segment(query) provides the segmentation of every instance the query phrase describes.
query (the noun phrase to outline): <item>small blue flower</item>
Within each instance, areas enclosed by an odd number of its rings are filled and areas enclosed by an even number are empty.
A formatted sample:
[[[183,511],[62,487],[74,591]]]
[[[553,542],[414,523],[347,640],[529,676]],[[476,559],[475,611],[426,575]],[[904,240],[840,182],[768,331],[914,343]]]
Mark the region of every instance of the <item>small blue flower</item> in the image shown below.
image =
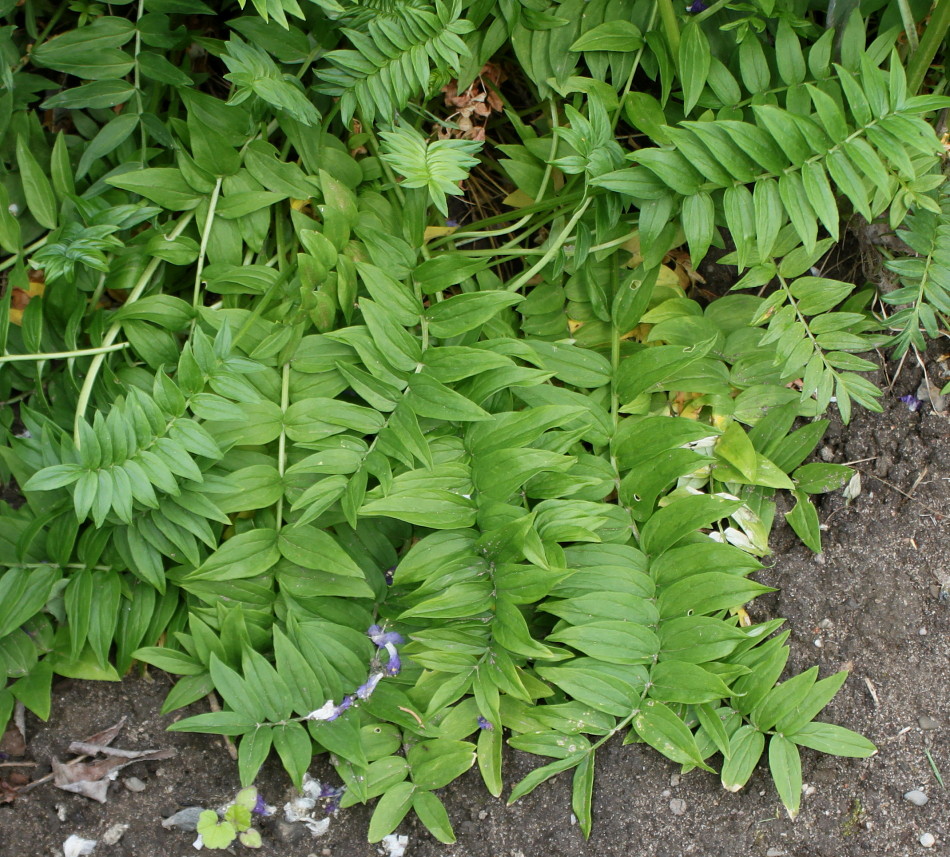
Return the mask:
[[[398,675],[401,669],[401,661],[398,653],[394,645],[390,643],[385,645],[385,647],[389,656],[387,667],[387,673],[391,676]]]
[[[356,697],[362,700],[368,699],[372,694],[382,678],[383,678],[383,673],[372,673],[365,683],[356,690]]]
[[[481,715],[477,719],[478,725],[481,730],[490,731],[494,731],[494,725]]]
[[[273,810],[266,802],[260,793],[258,793],[255,805],[252,809],[251,812],[256,815],[267,816],[272,814]]]
[[[906,404],[909,410],[916,412],[920,410],[923,406],[923,401],[912,394],[908,394],[899,397],[902,402]]]
[[[352,706],[354,699],[353,695],[345,695],[340,704],[336,707],[332,716],[328,719],[331,721],[338,718],[347,710]]]
[[[388,647],[390,645],[402,644],[405,640],[398,632],[386,632],[384,628],[378,624],[374,624],[367,630],[367,634],[378,648]]]
[[[687,13],[694,14],[704,11],[708,8],[707,5],[699,0],[694,0],[694,2],[690,3],[686,8]]]

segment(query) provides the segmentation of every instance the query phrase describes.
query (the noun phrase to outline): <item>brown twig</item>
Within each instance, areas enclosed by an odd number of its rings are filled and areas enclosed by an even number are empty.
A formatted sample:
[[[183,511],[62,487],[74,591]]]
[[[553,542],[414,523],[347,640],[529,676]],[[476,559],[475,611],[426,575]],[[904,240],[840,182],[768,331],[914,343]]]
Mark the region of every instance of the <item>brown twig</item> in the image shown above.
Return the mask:
[[[26,761],[22,762],[0,762],[0,768],[11,767],[34,767],[38,764],[35,762],[31,762]]]

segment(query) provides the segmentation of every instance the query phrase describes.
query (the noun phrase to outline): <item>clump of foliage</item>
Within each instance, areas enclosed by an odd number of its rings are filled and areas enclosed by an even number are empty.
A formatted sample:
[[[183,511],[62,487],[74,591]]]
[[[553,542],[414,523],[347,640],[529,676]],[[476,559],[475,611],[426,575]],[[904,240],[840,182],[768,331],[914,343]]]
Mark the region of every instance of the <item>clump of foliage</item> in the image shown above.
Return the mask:
[[[261,847],[262,841],[259,831],[252,826],[252,813],[258,808],[259,796],[257,788],[247,787],[240,791],[233,802],[224,809],[222,818],[215,810],[204,810],[200,815],[197,826],[197,830],[203,846],[215,850],[227,849],[236,840],[246,847],[256,849]]]
[[[918,92],[948,27],[942,1],[918,44],[927,3],[838,4],[831,18],[807,0],[695,3],[687,10],[654,0],[433,0],[203,2],[183,0],[98,3],[1,1],[0,230],[5,284],[0,312],[0,476],[26,499],[0,508],[0,724],[18,699],[45,718],[52,675],[118,680],[138,660],[180,677],[163,705],[167,713],[218,692],[225,709],[177,721],[172,728],[237,737],[241,783],[249,786],[273,749],[298,786],[315,753],[328,752],[346,786],[341,806],[378,799],[369,834],[378,841],[412,809],[439,840],[455,840],[437,791],[477,763],[489,792],[501,795],[503,743],[548,759],[509,793],[513,801],[559,772],[574,771],[574,814],[589,835],[596,751],[613,736],[647,744],[686,769],[719,770],[724,788],[740,790],[764,754],[788,813],[799,813],[802,748],[863,758],[875,748],[855,732],[816,719],[846,678],[843,672],[818,680],[817,667],[780,683],[789,653],[781,619],[753,623],[742,606],[768,589],[750,578],[767,552],[777,490],[794,495],[788,522],[812,550],[821,546],[813,495],[839,487],[848,468],[805,461],[824,433],[832,400],[847,421],[853,403],[879,408],[863,353],[887,340],[869,307],[874,295],[821,270],[846,217],[886,218],[922,257],[893,262],[902,279],[899,347],[917,343],[946,311],[946,209],[939,141],[928,119],[950,99]],[[738,272],[737,292],[709,302],[695,285],[695,270],[714,246]]]

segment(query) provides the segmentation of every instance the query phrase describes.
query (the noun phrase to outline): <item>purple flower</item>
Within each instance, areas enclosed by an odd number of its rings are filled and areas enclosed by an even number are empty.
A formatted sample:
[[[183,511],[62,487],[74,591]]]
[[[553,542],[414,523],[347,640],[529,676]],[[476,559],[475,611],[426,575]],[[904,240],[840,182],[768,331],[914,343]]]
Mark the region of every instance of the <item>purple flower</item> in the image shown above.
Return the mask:
[[[915,412],[919,411],[923,405],[923,401],[919,399],[913,394],[908,394],[899,397],[901,402],[905,403],[910,411]]]
[[[330,720],[335,720],[351,707],[354,700],[354,696],[350,694],[344,696],[340,703],[336,708],[334,713]]]
[[[266,816],[271,814],[271,810],[260,793],[258,793],[255,805],[252,809],[251,812],[256,815]]]
[[[403,644],[404,639],[398,632],[386,632],[384,628],[378,624],[374,624],[367,630],[367,634],[378,648],[388,647],[391,645]]]
[[[686,8],[687,13],[694,14],[704,11],[708,8],[707,5],[699,0],[693,0]]]
[[[477,719],[478,725],[481,730],[492,731],[494,730],[494,725],[481,715]]]
[[[369,676],[366,682],[357,689],[355,696],[362,700],[368,699],[372,694],[382,678],[383,678],[383,673],[374,673]]]
[[[385,647],[389,656],[387,668],[387,673],[391,676],[398,675],[401,669],[401,661],[398,652],[393,644],[387,644]]]
[[[446,226],[452,228],[458,227],[458,221],[454,219],[447,219],[446,222]]]

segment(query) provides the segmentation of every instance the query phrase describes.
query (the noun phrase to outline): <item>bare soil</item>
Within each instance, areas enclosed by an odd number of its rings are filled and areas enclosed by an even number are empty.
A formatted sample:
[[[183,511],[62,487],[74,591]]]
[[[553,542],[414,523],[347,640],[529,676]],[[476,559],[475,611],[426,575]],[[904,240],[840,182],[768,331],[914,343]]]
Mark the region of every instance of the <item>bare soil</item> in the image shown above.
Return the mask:
[[[950,601],[946,599],[950,570],[950,459],[947,454],[950,418],[928,407],[913,413],[897,396],[915,391],[922,375],[905,367],[880,415],[857,413],[850,427],[833,423],[820,454],[825,461],[854,462],[863,475],[863,492],[849,504],[839,494],[822,498],[825,553],[815,557],[782,525],[774,532],[772,565],[758,579],[780,590],[753,604],[754,619],[785,616],[792,631],[791,672],[819,663],[823,676],[846,667],[853,672],[824,718],[864,733],[878,745],[880,753],[868,760],[835,759],[806,750],[803,761],[806,794],[798,821],[787,819],[767,775],[758,771],[742,793],[726,793],[713,776],[698,771],[680,778],[676,767],[642,746],[609,743],[598,756],[593,835],[586,843],[570,815],[570,776],[557,777],[511,808],[487,795],[475,770],[442,791],[459,839],[455,846],[440,845],[415,822],[405,822],[397,832],[409,836],[407,857],[609,857],[631,854],[640,857],[842,857],[950,854],[950,802],[926,755],[950,784]],[[206,709],[205,702],[166,718],[156,714],[171,681],[154,672],[150,678],[130,677],[120,685],[64,681],[56,686],[49,723],[28,719],[27,774],[36,779],[48,771],[51,757],[65,758],[67,745],[128,716],[128,724],[114,745],[134,749],[175,747],[179,756],[167,761],[139,763],[122,771],[103,805],[44,784],[0,807],[0,857],[59,856],[70,833],[97,840],[115,823],[129,826],[117,844],[97,846],[97,857],[187,857],[195,834],[164,830],[160,821],[186,805],[216,806],[227,802],[238,788],[235,767],[219,737],[164,732],[173,717]],[[276,816],[261,823],[265,857],[359,857],[380,853],[365,841],[370,809],[358,806],[333,815],[327,835],[314,840],[302,825],[291,825]],[[293,790],[277,764],[268,763],[258,785],[269,803],[283,805]],[[539,762],[509,750],[506,774],[509,787]],[[930,801],[920,808],[902,798],[908,790],[923,789]],[[311,770],[314,776],[334,783],[333,772],[318,759]],[[122,786],[127,776],[142,779],[146,788],[135,794]],[[931,833],[937,844],[928,850],[918,842],[922,833]],[[0,777],[7,778],[14,769],[0,767]]]

